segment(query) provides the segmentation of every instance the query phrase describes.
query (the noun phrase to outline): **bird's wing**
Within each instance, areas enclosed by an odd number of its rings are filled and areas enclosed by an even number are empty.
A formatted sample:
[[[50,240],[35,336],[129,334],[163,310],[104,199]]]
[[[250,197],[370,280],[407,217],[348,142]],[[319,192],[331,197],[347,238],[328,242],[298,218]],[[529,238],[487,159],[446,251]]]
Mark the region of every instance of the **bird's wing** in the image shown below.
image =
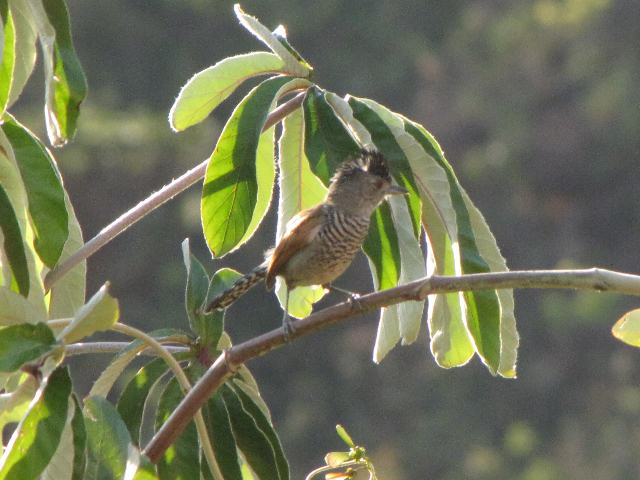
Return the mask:
[[[275,277],[280,274],[287,262],[297,253],[311,243],[311,241],[315,238],[324,222],[325,210],[322,204],[315,207],[301,211],[288,222],[287,226],[287,230],[274,250],[270,258],[267,271],[266,282],[267,288],[271,289],[275,281]]]

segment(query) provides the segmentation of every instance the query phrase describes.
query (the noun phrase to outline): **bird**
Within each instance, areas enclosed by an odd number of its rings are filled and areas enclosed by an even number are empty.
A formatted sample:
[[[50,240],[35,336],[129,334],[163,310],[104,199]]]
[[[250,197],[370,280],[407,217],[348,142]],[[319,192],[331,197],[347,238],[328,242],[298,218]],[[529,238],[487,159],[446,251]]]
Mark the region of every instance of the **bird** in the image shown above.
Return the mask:
[[[406,189],[393,183],[386,159],[381,152],[371,149],[362,149],[354,156],[341,163],[331,179],[327,194],[322,203],[301,211],[288,222],[283,236],[274,248],[266,252],[264,262],[239,279],[227,289],[213,298],[203,310],[204,314],[219,310],[224,310],[255,285],[264,280],[267,290],[272,290],[277,276],[282,277],[286,286],[285,305],[283,323],[286,333],[291,330],[288,309],[290,291],[299,286],[320,285],[328,289],[349,293],[330,284],[348,268],[367,235],[372,214],[387,196],[408,193]]]

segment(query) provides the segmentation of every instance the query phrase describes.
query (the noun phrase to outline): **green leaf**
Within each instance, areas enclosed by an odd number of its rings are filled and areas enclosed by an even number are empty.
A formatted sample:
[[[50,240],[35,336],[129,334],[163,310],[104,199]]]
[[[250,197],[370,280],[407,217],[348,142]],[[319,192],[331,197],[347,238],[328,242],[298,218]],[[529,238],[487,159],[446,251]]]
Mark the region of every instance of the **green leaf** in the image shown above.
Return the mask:
[[[369,132],[372,140],[376,147],[386,158],[392,175],[399,184],[408,190],[408,195],[403,196],[411,214],[411,219],[416,239],[420,239],[421,229],[421,199],[411,166],[401,147],[396,140],[390,128],[371,107],[364,100],[349,96],[348,102],[353,111],[354,118],[361,122]]]
[[[304,149],[313,173],[322,180],[323,184],[328,185],[331,178],[339,165],[349,157],[357,155],[360,147],[341,122],[325,99],[324,91],[312,86],[308,91],[303,104],[305,133],[304,138]]]
[[[75,135],[80,105],[87,93],[86,79],[73,46],[71,35],[68,11],[64,0],[48,0],[42,3],[36,2],[31,4],[33,18],[38,30],[42,50],[45,75],[45,116],[49,141],[54,146],[62,146]]]
[[[56,341],[53,333],[47,325],[43,323],[35,324],[20,324],[7,327],[0,330],[0,371],[7,372],[15,371],[25,363],[36,360],[53,349],[56,345]]]
[[[43,382],[26,415],[15,430],[0,462],[0,480],[9,479],[15,479],[28,480],[37,478],[46,467],[57,448],[67,420],[68,410],[68,400],[71,393],[71,381],[66,367],[60,367],[53,371],[49,377]]]
[[[306,87],[309,83],[304,80],[292,80],[287,77],[277,77],[266,80],[256,87],[239,103],[226,124],[209,162],[204,180],[201,209],[203,229],[210,250],[217,256],[221,256],[237,248],[252,236],[267,210],[270,202],[275,176],[275,168],[273,158],[273,126],[262,133],[265,121],[276,100],[282,95],[292,90]]]
[[[204,70],[195,74],[182,88],[169,113],[169,121],[172,128],[178,132],[202,121],[221,103],[239,87],[247,79],[260,75],[283,72],[284,64],[281,58],[269,52],[252,52],[227,58]]]
[[[244,27],[261,41],[283,60],[285,66],[284,68],[285,72],[293,76],[302,77],[309,77],[311,70],[307,62],[301,63],[279,39],[274,33],[270,32],[268,28],[261,24],[256,18],[244,13],[239,4],[234,4],[234,11],[241,24]]]
[[[34,376],[21,372],[15,372],[10,379],[15,381],[6,382],[3,388],[3,392],[0,396],[0,432],[4,429],[7,424],[20,421],[26,414],[30,404],[38,389],[38,383]]]
[[[2,61],[0,68],[0,115],[5,113],[9,99],[15,65],[15,43],[16,41],[13,17],[8,5],[8,0],[0,0],[0,11],[2,35],[0,39],[0,57]]]
[[[304,118],[302,110],[296,110],[286,117],[283,123],[283,129],[279,145],[279,191],[278,218],[276,238],[276,245],[285,233],[287,224],[298,212],[323,202],[328,188],[311,171],[304,149]],[[290,292],[288,313],[295,318],[304,318],[310,314],[314,303],[321,299],[325,293],[324,287],[319,286],[299,287]],[[280,277],[276,279],[276,293],[282,307],[284,308],[286,291],[286,286]]]
[[[88,397],[84,403],[84,419],[87,442],[87,462],[85,480],[109,480],[122,478],[125,472],[131,441],[127,428],[113,405],[103,397]]]
[[[265,424],[260,416],[262,412],[257,407],[254,409],[244,402],[239,392],[226,384],[219,388],[228,411],[233,431],[238,447],[242,452],[245,459],[260,479],[289,479],[288,467],[278,441],[274,443],[271,433],[272,427],[266,428],[266,433],[263,429]]]
[[[55,162],[46,149],[33,134],[8,114],[4,119],[2,128],[12,147],[26,189],[30,215],[34,232],[34,247],[44,264],[51,268],[57,263],[69,234],[68,227],[69,220],[65,204],[65,194]]]
[[[220,393],[218,391],[203,407],[203,413],[209,436],[211,440],[217,463],[223,475],[225,480],[242,480],[242,476],[240,468],[240,462],[232,429],[227,409]]]
[[[19,293],[25,298],[28,296],[30,287],[29,278],[29,273],[25,251],[25,247],[22,235],[16,214],[5,188],[0,184],[0,226],[4,240],[3,247],[12,275],[11,288]]]
[[[118,301],[108,294],[109,282],[102,286],[84,306],[80,308],[71,323],[60,332],[56,337],[64,343],[69,344],[75,342],[98,331],[102,331],[107,330],[116,323],[119,317],[119,310]]]
[[[152,387],[168,370],[168,368],[163,359],[157,358],[148,363],[139,369],[135,376],[129,381],[123,390],[117,403],[117,409],[128,429],[134,443],[138,445],[140,436],[140,429],[143,419],[143,413],[147,397]]]
[[[219,344],[224,328],[224,322],[226,311],[220,311],[216,310],[205,316],[201,333],[200,343],[202,346],[215,348]],[[212,278],[208,288],[205,304],[227,289],[237,280],[243,276],[240,273],[230,268],[224,268],[215,272]]]
[[[463,192],[451,167],[446,160],[435,140],[421,126],[409,121],[405,121],[405,129],[444,170],[447,175],[451,194],[451,198],[456,214],[457,238],[460,250],[461,273],[465,274],[486,272],[490,271],[489,265],[480,253],[469,211]],[[467,310],[466,320],[466,329],[471,335],[475,350],[494,375],[500,367],[501,347],[501,315],[498,297],[495,291],[484,290],[464,293]],[[475,220],[478,226],[484,224],[483,235],[487,251],[498,252],[494,239],[487,236],[488,228],[481,218]],[[508,376],[512,376],[509,365],[502,370]],[[515,367],[515,356],[511,353],[512,361],[507,361]],[[508,322],[513,325],[505,328],[515,331],[514,322]],[[506,302],[512,294],[507,293]],[[507,267],[502,260],[503,269]],[[513,351],[513,344],[508,350]],[[489,246],[492,242],[494,247]]]
[[[635,309],[626,313],[616,322],[612,328],[612,333],[615,338],[629,345],[636,347],[640,347],[640,309]]]
[[[30,6],[31,0],[10,0],[9,4],[14,25],[15,37],[15,62],[10,89],[9,101],[5,108],[8,108],[18,99],[32,72],[35,65],[36,55],[36,45],[37,35],[36,28],[33,22]]]
[[[74,404],[74,415],[72,423],[73,435],[74,460],[73,465],[73,473],[72,480],[83,480],[85,477],[86,459],[87,437],[82,410],[79,402],[75,395],[72,396]]]
[[[348,447],[353,448],[355,447],[355,444],[351,437],[343,426],[339,425],[336,425],[336,429],[337,433],[339,436]]]
[[[199,313],[203,305],[207,298],[207,293],[210,281],[208,274],[202,265],[190,251],[189,239],[185,239],[182,244],[183,259],[187,273],[187,279],[185,293],[185,305],[191,329],[197,334],[202,336],[203,331],[206,332],[208,324],[211,319],[205,317],[209,317],[212,315],[203,315]]]
[[[68,400],[68,409],[66,422],[63,430],[56,450],[54,454],[41,475],[39,480],[72,480],[74,472],[74,462],[75,458],[74,439],[73,423],[76,413],[75,404],[71,396]],[[79,415],[82,416],[81,410]]]
[[[0,326],[14,325],[24,323],[36,323],[45,320],[45,317],[41,311],[35,307],[26,298],[4,286],[0,286]]]
[[[76,265],[53,285],[50,291],[49,308],[49,319],[73,317],[85,302],[86,276],[86,259]],[[65,204],[68,215],[68,228],[69,234],[60,257],[60,262],[64,261],[77,251],[84,243],[81,229],[73,208],[67,194],[65,192]]]
[[[141,480],[158,480],[158,476],[156,472],[156,467],[152,464],[148,458],[140,453],[139,449],[134,446],[130,446],[129,451],[129,456],[127,460],[127,468],[124,479]]]
[[[199,443],[195,423],[191,420],[184,430],[176,440],[164,453],[157,464],[159,479],[185,480],[196,479],[200,476]],[[156,429],[160,428],[166,421],[184,396],[178,383],[174,378],[168,384],[161,397],[156,416]]]
[[[302,56],[288,41],[285,27],[283,25],[279,25],[275,30],[270,33],[282,44],[282,46],[303,66],[310,72],[304,76],[311,77],[312,72],[313,68]]]

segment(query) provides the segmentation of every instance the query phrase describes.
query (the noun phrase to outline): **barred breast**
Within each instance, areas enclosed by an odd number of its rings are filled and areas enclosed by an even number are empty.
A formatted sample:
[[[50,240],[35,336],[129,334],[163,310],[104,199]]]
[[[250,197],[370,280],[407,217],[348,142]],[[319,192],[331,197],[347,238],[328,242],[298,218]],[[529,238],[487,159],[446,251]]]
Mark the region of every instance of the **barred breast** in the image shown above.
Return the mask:
[[[326,220],[311,245],[292,258],[288,263],[283,275],[289,288],[305,285],[323,285],[331,282],[346,270],[361,246],[369,228],[369,218],[347,214],[332,206],[327,206],[326,213]]]

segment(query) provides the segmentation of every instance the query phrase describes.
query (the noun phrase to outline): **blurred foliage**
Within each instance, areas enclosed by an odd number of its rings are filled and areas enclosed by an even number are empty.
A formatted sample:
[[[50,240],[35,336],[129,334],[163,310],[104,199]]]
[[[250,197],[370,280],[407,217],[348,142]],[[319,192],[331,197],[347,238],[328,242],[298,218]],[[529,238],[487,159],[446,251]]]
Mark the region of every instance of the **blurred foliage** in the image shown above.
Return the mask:
[[[243,7],[270,25],[287,24],[289,37],[315,67],[316,81],[330,89],[373,98],[419,121],[433,132],[496,235],[511,269],[595,265],[633,272],[640,270],[637,243],[640,236],[639,156],[640,148],[640,54],[640,4],[636,0],[428,1],[301,2],[297,1],[243,1]],[[640,476],[636,445],[640,438],[640,370],[636,365],[638,352],[615,341],[608,332],[615,319],[635,305],[631,300],[596,294],[525,292],[516,295],[516,311],[522,339],[518,380],[495,380],[479,365],[447,372],[434,366],[427,345],[394,351],[379,367],[369,361],[375,331],[375,316],[326,331],[275,353],[253,365],[298,478],[317,463],[319,453],[338,448],[331,426],[342,421],[367,447],[381,479],[626,479]],[[172,133],[165,118],[179,88],[193,73],[230,54],[257,48],[234,20],[231,2],[208,1],[74,0],[69,4],[77,51],[86,70],[90,91],[75,141],[57,156],[86,238],[155,189],[208,156],[231,101],[211,120],[180,135]],[[111,280],[124,321],[148,329],[184,324],[180,240],[190,235],[194,254],[206,258],[198,216],[198,193],[194,187],[120,237],[89,261],[90,293],[105,279]],[[257,289],[232,308],[247,320],[228,327],[238,340],[277,325],[280,316],[275,297]],[[241,252],[215,264],[246,271],[257,263],[274,239],[273,215]],[[371,289],[362,258],[338,283],[360,292]],[[34,87],[20,105],[28,112],[41,92]],[[83,364],[75,376],[88,375],[90,369]]]

